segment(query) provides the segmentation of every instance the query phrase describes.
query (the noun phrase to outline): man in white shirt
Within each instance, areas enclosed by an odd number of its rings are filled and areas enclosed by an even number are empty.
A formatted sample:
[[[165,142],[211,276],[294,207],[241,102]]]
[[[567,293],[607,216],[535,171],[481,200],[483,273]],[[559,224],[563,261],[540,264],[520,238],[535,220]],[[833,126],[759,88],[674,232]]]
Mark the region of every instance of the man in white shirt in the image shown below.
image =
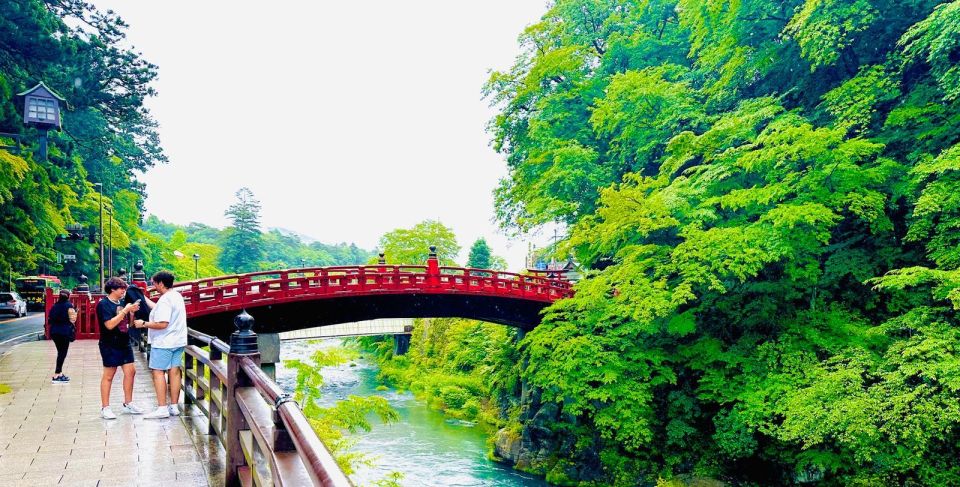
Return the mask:
[[[188,339],[185,305],[181,294],[171,289],[174,282],[174,274],[161,270],[152,277],[154,287],[161,295],[156,303],[146,302],[151,308],[149,321],[135,320],[134,327],[147,329],[151,345],[149,366],[151,370],[159,408],[143,417],[146,419],[159,419],[179,415],[177,407],[181,390],[181,367],[183,363],[183,355]],[[167,403],[167,382],[165,374],[169,375],[170,404]]]

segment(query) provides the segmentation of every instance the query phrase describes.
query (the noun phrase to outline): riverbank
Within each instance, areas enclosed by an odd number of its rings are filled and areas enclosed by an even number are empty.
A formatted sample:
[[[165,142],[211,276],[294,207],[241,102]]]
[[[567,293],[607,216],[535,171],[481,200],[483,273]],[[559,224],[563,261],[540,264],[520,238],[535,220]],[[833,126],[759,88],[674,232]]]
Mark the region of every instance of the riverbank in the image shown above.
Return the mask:
[[[371,420],[369,430],[359,429],[344,436],[352,443],[348,449],[349,453],[365,456],[365,460],[357,464],[351,479],[359,485],[372,485],[384,479],[390,479],[400,485],[457,486],[546,486],[542,480],[491,461],[487,457],[489,432],[476,422],[457,419],[445,415],[418,398],[406,387],[400,390],[385,386],[378,378],[381,372],[372,354],[340,365],[322,367],[323,384],[318,388],[317,407],[329,408],[352,397],[385,399],[397,414],[397,419],[388,424]],[[281,352],[282,360],[308,360],[319,349],[339,346],[340,340],[284,342]],[[278,370],[278,383],[287,391],[296,389],[297,371],[282,365]]]

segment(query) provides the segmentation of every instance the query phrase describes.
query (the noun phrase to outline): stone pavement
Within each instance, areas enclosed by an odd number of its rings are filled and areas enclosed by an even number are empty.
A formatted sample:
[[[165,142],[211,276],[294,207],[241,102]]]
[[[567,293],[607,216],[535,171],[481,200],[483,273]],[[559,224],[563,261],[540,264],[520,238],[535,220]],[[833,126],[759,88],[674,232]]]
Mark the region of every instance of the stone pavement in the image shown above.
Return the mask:
[[[0,382],[11,386],[12,392],[0,395],[0,486],[28,485],[34,487],[50,485],[88,486],[223,485],[223,451],[217,442],[198,431],[205,431],[205,423],[191,426],[196,419],[188,416],[148,421],[141,416],[122,414],[122,372],[118,371],[112,388],[111,405],[118,419],[106,420],[100,418],[99,383],[102,369],[97,342],[93,340],[79,340],[72,343],[64,367],[64,373],[71,378],[70,384],[52,384],[50,380],[55,363],[56,351],[52,341],[39,341],[19,345],[0,357]],[[143,354],[135,353],[137,372],[134,389],[134,402],[146,411],[151,411],[157,404]]]

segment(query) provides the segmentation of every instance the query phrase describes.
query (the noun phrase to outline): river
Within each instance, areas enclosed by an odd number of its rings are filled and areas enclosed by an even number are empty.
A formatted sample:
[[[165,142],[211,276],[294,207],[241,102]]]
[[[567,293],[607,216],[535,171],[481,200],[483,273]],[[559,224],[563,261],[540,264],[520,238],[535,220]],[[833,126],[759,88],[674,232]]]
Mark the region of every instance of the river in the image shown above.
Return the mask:
[[[401,472],[404,476],[400,485],[422,486],[547,486],[544,481],[486,459],[487,435],[483,428],[447,417],[434,410],[408,392],[398,392],[392,389],[377,390],[377,365],[361,358],[353,364],[322,368],[324,383],[318,404],[327,407],[350,395],[363,396],[377,395],[386,398],[400,416],[399,422],[384,425],[374,418],[372,431],[350,435],[358,441],[352,450],[370,455],[373,461],[372,466],[360,466],[351,478],[358,485],[370,485],[373,481],[385,478],[391,472]],[[308,361],[311,353],[319,347],[340,346],[342,342],[336,338],[317,341],[302,340],[283,342],[280,360],[298,359]],[[278,365],[277,382],[287,392],[291,392],[295,385],[295,373]]]

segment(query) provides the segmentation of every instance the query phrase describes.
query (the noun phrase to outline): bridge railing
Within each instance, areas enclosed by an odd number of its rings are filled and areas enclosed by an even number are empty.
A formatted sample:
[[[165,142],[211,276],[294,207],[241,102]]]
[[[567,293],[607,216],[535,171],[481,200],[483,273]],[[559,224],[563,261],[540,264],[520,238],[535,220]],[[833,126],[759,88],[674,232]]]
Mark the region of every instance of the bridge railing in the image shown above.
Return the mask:
[[[181,282],[174,286],[184,297],[189,315],[195,315],[237,308],[294,301],[309,297],[335,296],[350,293],[365,293],[417,291],[422,292],[444,292],[448,291],[513,296],[520,298],[552,301],[573,295],[570,281],[493,270],[455,267],[395,265],[370,265],[366,266],[343,266],[266,271]]]
[[[426,265],[386,265],[319,267],[256,272],[247,274],[223,276],[176,283],[173,287],[183,295],[188,315],[193,317],[270,304],[279,304],[310,299],[344,296],[350,293],[372,295],[380,293],[465,293],[535,300],[548,303],[573,295],[572,283],[566,280],[485,269],[439,266],[436,255],[432,253]],[[80,315],[78,322],[78,338],[97,338],[99,334],[95,318],[95,304],[103,296],[80,293],[71,297]],[[48,310],[53,304],[52,296],[48,290],[47,304]],[[157,294],[152,288],[147,290],[148,295],[156,300]]]
[[[256,334],[252,332],[253,318],[243,312],[235,320],[238,331],[232,334],[230,346],[214,337],[192,330],[188,331],[192,343],[186,347],[183,386],[185,406],[196,405],[208,419],[208,433],[217,437],[226,451],[225,485],[348,486],[352,485],[314,431],[301,410],[261,369]]]
[[[102,294],[93,294],[85,292],[71,294],[69,299],[78,313],[78,318],[75,324],[77,328],[76,333],[76,339],[92,339],[99,338],[99,332],[98,323],[96,317],[96,305],[104,295]],[[50,311],[57,300],[57,296],[53,292],[52,288],[46,288],[45,293],[45,335],[49,340],[49,317]]]
[[[502,293],[517,294],[521,297],[541,297],[551,299],[557,299],[571,296],[572,288],[569,282],[561,280],[501,271],[493,271],[486,269],[465,268],[444,266],[440,267],[439,284],[443,287],[470,292],[485,291],[496,293]]]

